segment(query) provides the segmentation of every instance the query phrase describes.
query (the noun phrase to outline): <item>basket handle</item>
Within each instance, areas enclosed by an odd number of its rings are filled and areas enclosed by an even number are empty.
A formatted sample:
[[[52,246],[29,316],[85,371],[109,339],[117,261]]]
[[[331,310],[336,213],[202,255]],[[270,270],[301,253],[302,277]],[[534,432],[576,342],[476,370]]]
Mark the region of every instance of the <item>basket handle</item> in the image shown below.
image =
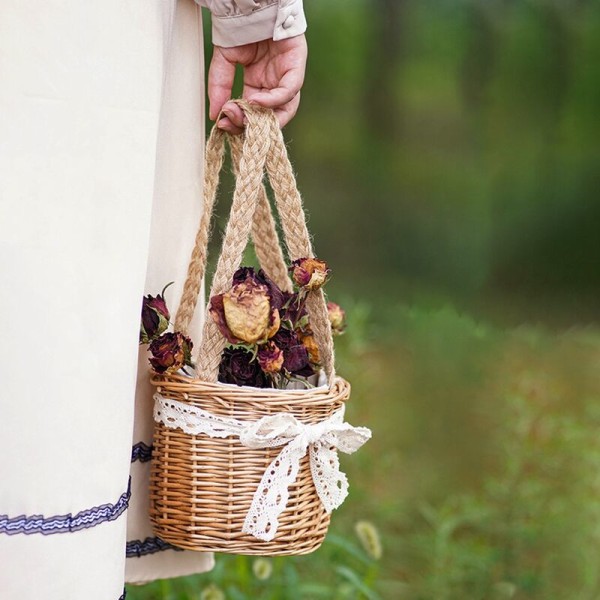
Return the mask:
[[[233,274],[240,265],[251,230],[257,247],[257,254],[263,267],[268,267],[276,283],[288,289],[290,284],[262,179],[265,167],[269,175],[282,225],[290,260],[313,255],[301,201],[280,129],[272,111],[249,105],[243,101],[236,101],[245,111],[248,123],[242,140],[231,140],[233,162],[237,177],[232,207],[209,297],[225,292],[230,287]],[[186,331],[194,311],[206,262],[206,251],[210,221],[218,185],[218,176],[223,160],[224,135],[214,127],[207,142],[205,174],[205,206],[175,323],[176,329]],[[334,377],[333,344],[323,290],[310,293],[307,304],[316,341],[321,353],[323,366],[331,382]],[[222,352],[226,342],[212,319],[206,319],[197,360],[197,373],[199,378],[206,381],[216,381]]]
[[[214,126],[206,143],[205,158],[204,204],[202,214],[195,241],[181,298],[175,319],[175,330],[191,335],[189,329],[197,304],[206,267],[208,242],[210,237],[210,225],[215,206],[219,180],[219,174],[223,164],[225,139],[227,139],[231,150],[233,171],[237,175],[242,152],[243,136],[225,134]],[[252,238],[259,263],[277,285],[284,291],[292,291],[292,285],[279,241],[265,186],[261,185],[255,214],[252,225]]]

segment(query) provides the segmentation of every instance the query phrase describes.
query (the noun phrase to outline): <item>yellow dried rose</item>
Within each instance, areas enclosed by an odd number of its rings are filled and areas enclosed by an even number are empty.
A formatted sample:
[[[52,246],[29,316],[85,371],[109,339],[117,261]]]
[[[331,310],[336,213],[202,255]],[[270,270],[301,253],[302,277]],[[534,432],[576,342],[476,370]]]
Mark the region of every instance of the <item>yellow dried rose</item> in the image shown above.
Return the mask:
[[[280,322],[279,311],[273,307],[268,287],[254,278],[249,277],[242,281],[237,283],[226,293],[214,296],[211,300],[209,311],[223,334],[232,344],[245,343],[252,344],[264,342],[275,334],[279,328]]]

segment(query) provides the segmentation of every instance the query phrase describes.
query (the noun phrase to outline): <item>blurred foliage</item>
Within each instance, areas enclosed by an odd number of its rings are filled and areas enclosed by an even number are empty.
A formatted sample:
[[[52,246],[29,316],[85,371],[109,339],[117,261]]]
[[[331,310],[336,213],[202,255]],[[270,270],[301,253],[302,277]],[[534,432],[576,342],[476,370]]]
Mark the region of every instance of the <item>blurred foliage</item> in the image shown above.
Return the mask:
[[[600,283],[600,2],[593,0],[331,0],[305,2],[309,23],[309,64],[300,112],[286,131],[318,252],[335,270],[328,294],[349,312],[349,330],[337,342],[338,368],[354,385],[347,421],[372,427],[375,437],[354,456],[340,458],[351,483],[351,496],[334,516],[329,537],[322,548],[308,557],[274,559],[269,579],[257,579],[252,558],[219,556],[213,573],[130,589],[131,600],[196,600],[212,584],[230,598],[380,598],[394,600],[595,600],[600,597],[600,336],[597,324]],[[357,521],[372,521],[382,534],[382,559],[369,558],[354,531]]]
[[[392,291],[404,282],[411,289],[425,285],[458,302],[482,300],[504,294],[525,294],[542,308],[565,304],[584,312],[580,318],[595,317],[600,283],[600,194],[600,5],[597,1],[541,0],[332,0],[308,3],[310,57],[300,114],[286,130],[320,254],[330,259],[341,279],[387,280]]]

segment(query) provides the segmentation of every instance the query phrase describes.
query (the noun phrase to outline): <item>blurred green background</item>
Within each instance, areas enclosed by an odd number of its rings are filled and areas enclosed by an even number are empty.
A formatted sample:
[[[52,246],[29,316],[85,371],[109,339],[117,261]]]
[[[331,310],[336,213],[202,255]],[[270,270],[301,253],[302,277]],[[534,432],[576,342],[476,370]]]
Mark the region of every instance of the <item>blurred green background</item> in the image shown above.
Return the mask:
[[[354,384],[347,420],[372,427],[375,436],[357,455],[341,458],[351,483],[351,496],[334,516],[330,536],[321,549],[309,557],[278,559],[265,565],[243,557],[219,557],[214,573],[128,589],[131,600],[370,598],[436,600],[504,599],[593,600],[600,598],[600,309],[600,2],[589,0],[307,0],[309,63],[300,112],[285,131],[318,250],[335,271],[327,293],[348,310],[349,330],[338,342],[338,369]],[[366,519],[380,532],[383,553],[380,559],[376,539],[356,536],[355,524]]]

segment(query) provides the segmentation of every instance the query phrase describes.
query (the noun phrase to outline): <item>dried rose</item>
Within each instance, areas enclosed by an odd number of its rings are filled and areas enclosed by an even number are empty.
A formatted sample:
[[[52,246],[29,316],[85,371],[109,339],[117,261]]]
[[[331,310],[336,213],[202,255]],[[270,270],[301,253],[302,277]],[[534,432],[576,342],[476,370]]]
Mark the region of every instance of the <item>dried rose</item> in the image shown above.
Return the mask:
[[[289,372],[296,375],[309,376],[315,372],[310,365],[308,350],[299,340],[297,334],[293,331],[283,328],[281,328],[273,338],[273,342],[284,352],[284,359],[283,368]]]
[[[319,349],[315,340],[313,332],[309,330],[305,332],[299,332],[298,335],[299,339],[302,344],[307,350],[309,358],[310,363],[314,365],[320,365],[320,356]]]
[[[220,382],[262,388],[272,387],[272,383],[261,369],[257,360],[253,360],[253,354],[242,348],[226,348],[223,352],[219,368],[219,376],[218,378]]]
[[[257,354],[258,363],[263,371],[268,374],[277,373],[281,371],[284,361],[284,354],[282,350],[276,346],[274,342],[270,341],[266,345],[261,346]]]
[[[165,291],[173,283],[171,282],[163,289],[161,293],[155,297],[148,295],[143,298],[139,341],[141,345],[149,343],[163,333],[169,327],[170,314],[165,301],[164,296]]]
[[[327,306],[329,321],[334,335],[340,335],[345,332],[346,326],[346,315],[344,310],[337,304],[332,302],[328,302]]]
[[[329,278],[331,272],[326,262],[315,258],[301,258],[292,262],[290,269],[294,282],[300,287],[309,290],[316,290],[323,286]]]
[[[247,279],[251,279],[256,282],[267,286],[272,308],[281,309],[284,303],[284,293],[265,273],[261,268],[257,274],[252,267],[240,267],[234,274],[232,283],[234,284],[245,282]]]
[[[279,311],[272,304],[268,284],[260,283],[255,276],[249,275],[244,279],[234,284],[230,291],[211,297],[209,311],[224,337],[232,344],[246,343],[250,344],[263,343],[275,334],[279,327],[280,321]]]
[[[185,366],[193,366],[191,359],[191,353],[193,345],[192,340],[180,332],[168,332],[155,339],[149,346],[149,350],[152,356],[149,360],[154,370],[158,373],[171,373],[176,372]]]

